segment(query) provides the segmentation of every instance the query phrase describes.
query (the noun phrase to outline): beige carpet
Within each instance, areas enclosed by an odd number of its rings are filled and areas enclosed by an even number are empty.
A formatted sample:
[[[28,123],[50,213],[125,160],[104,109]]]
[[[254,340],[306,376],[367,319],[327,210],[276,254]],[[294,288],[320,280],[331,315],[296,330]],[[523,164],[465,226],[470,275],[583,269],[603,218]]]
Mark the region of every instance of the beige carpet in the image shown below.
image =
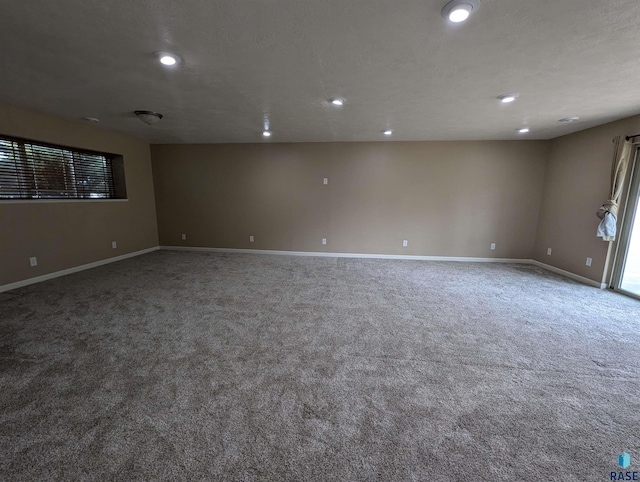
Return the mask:
[[[0,480],[10,480],[457,481],[605,481],[617,468],[617,453],[631,453],[631,471],[640,466],[640,301],[572,282],[531,266],[175,252],[161,251],[0,295]]]

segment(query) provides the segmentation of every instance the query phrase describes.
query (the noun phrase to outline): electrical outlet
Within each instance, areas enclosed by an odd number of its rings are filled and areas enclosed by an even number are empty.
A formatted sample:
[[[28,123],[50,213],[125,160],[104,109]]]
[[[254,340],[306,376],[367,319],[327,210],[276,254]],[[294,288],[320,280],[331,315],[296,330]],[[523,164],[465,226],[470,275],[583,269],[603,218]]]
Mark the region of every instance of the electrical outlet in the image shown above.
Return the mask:
[[[496,248],[496,243],[491,243],[490,248],[491,250],[495,250]]]
[[[552,253],[552,248],[548,248],[547,251],[547,255],[549,255],[549,257]]]
[[[181,237],[182,240],[186,240],[187,238],[186,234],[182,234]]]
[[[115,241],[114,240],[111,244],[113,249],[116,249],[117,247],[117,242]]]
[[[252,235],[249,236],[249,240],[252,244],[254,241],[254,236]]]
[[[322,238],[322,245],[326,245],[327,244],[327,240],[326,238]]]
[[[328,178],[323,178],[323,183],[324,185],[328,185]]]
[[[408,247],[408,240],[403,240],[403,244],[402,242],[403,247]]]
[[[36,257],[30,257],[29,262],[30,260],[30,266],[33,267],[37,266],[38,265]]]
[[[592,258],[588,257],[586,259],[586,266],[590,267],[592,264]]]

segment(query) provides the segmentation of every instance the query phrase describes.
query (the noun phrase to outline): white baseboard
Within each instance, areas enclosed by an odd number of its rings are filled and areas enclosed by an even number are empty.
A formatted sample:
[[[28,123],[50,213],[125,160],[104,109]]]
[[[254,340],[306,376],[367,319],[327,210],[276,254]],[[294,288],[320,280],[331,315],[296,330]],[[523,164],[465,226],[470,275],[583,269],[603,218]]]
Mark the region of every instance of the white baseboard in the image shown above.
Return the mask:
[[[436,261],[463,262],[506,263],[531,264],[582,283],[602,289],[608,286],[604,283],[600,283],[579,275],[530,259],[500,258],[458,257],[435,256],[399,255],[356,253],[309,252],[299,251],[260,250],[252,249],[224,248],[189,247],[176,246],[158,246],[98,261],[24,280],[0,286],[0,293],[48,280],[138,256],[159,250],[214,252],[261,254],[299,256],[382,259]]]
[[[546,264],[536,260],[530,260],[530,264],[537,266],[544,269],[560,275],[591,286],[596,287],[600,289],[607,289],[607,283],[601,283],[556,267]]]
[[[225,248],[190,247],[176,246],[162,246],[159,248],[163,250],[186,251],[216,252],[259,254],[298,256],[321,257],[344,258],[359,258],[382,259],[435,261],[468,262],[518,263],[528,263],[532,260],[524,259],[499,258],[459,257],[433,256],[403,255],[374,254],[362,253],[344,253],[322,252],[290,251],[269,250]]]
[[[394,259],[399,260],[447,261],[454,262],[474,262],[497,263],[513,263],[534,265],[573,280],[580,282],[584,284],[602,289],[607,288],[606,284],[597,282],[582,276],[557,268],[532,259],[510,258],[489,258],[467,257],[428,256],[406,255],[397,255],[353,253],[310,252],[292,251],[266,250],[250,249],[228,248],[219,248],[176,246],[159,246],[163,250],[186,251],[215,252],[281,255],[348,258]]]
[[[159,247],[155,247],[146,249],[90,263],[43,275],[0,286],[0,293],[48,280],[74,273],[90,269],[111,263],[138,256],[159,250]]]

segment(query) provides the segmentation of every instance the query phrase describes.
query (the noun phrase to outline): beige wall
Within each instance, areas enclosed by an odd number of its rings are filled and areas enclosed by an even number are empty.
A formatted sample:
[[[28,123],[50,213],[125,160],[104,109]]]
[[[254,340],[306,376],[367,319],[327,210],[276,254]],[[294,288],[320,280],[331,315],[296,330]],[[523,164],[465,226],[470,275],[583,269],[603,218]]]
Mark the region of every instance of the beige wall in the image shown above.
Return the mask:
[[[610,176],[615,146],[612,141],[617,136],[633,135],[640,132],[640,115],[583,131],[552,140],[543,193],[534,256],[539,261],[599,282],[603,282],[609,244],[596,237],[596,231],[599,220],[594,214],[603,202],[607,200],[610,192]],[[593,258],[592,267],[587,267],[585,263],[587,257]],[[552,256],[546,254],[548,247],[552,248]]]
[[[481,142],[401,142],[215,145],[152,145],[153,168],[160,241],[161,245],[359,253],[453,256],[527,258],[532,257],[548,147],[545,141],[485,141]],[[409,240],[409,248],[402,248],[402,239]],[[181,242],[180,233],[187,233],[188,239]],[[327,187],[321,183],[324,177],[330,179]],[[498,244],[495,251],[489,250],[492,242]],[[329,241],[325,247],[320,243],[323,237]],[[249,235],[255,236],[255,243],[249,243]]]
[[[124,154],[129,201],[101,202],[0,202],[0,286],[29,278],[156,246],[161,245],[446,256],[529,258],[602,282],[607,260],[608,245],[594,236],[598,220],[593,214],[608,195],[614,136],[640,133],[640,115],[549,141],[413,142],[210,145],[157,145],[149,147],[145,142],[79,122],[74,122],[0,105],[0,133],[71,146]],[[36,255],[40,266],[31,269],[27,260]],[[158,227],[152,179],[151,157],[153,161]],[[584,265],[586,256],[594,258],[591,268]],[[402,239],[409,239],[409,248],[401,247]],[[488,249],[491,242],[498,244],[495,252]],[[112,240],[118,241],[118,249],[111,249]],[[327,186],[322,185],[322,177],[330,178]],[[184,242],[179,238],[182,232],[189,236]],[[545,255],[548,247],[554,249],[551,256]],[[255,243],[249,243],[249,235],[255,236]]]
[[[156,246],[158,242],[149,145],[129,137],[100,129],[88,124],[74,122],[0,105],[0,133],[40,141],[119,154],[124,156],[128,201],[82,201],[60,202],[39,201],[19,202],[0,201],[0,286],[57,271]],[[39,266],[31,268],[28,259],[37,256]],[[111,249],[111,241],[117,241],[117,249]]]

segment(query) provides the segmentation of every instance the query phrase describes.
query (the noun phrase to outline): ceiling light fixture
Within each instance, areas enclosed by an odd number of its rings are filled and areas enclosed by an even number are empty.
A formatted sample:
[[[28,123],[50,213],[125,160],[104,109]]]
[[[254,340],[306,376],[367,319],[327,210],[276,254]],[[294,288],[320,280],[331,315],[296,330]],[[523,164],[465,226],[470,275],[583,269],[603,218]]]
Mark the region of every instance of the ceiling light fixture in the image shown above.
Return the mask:
[[[345,99],[343,98],[331,98],[330,101],[330,103],[336,106],[343,106],[345,102]]]
[[[575,122],[579,120],[579,117],[577,116],[574,116],[565,118],[559,120],[559,122],[564,123],[570,123]]]
[[[263,136],[266,137],[270,137],[272,135],[270,131],[265,130],[264,132],[263,130]]]
[[[160,121],[163,117],[163,115],[152,111],[136,110],[135,113],[138,118],[144,123],[148,125],[153,125]]]
[[[170,52],[164,51],[156,51],[154,53],[159,60],[163,65],[171,67],[177,65],[180,61],[180,57],[177,55]]]
[[[518,129],[518,133],[523,134],[528,133],[530,132],[530,128],[526,127],[525,127]]]
[[[461,23],[468,19],[472,13],[476,11],[479,8],[480,0],[450,0],[443,8],[441,12],[443,17],[453,23]]]
[[[390,136],[392,134],[392,130],[388,129],[384,131],[383,130],[383,134],[387,136]]]
[[[497,96],[497,99],[502,103],[506,104],[514,102],[519,96],[519,94],[517,93],[507,93],[509,94],[504,94]]]

